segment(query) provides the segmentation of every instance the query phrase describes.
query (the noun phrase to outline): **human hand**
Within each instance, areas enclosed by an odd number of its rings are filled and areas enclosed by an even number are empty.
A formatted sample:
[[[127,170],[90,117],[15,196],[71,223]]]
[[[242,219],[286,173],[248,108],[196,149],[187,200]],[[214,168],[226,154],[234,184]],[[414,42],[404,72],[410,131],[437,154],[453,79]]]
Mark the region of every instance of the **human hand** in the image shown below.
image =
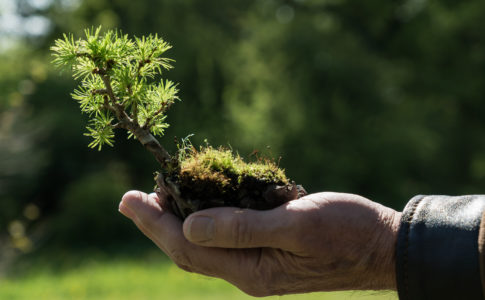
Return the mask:
[[[235,208],[213,208],[193,213],[183,222],[166,209],[165,199],[160,199],[155,195],[132,191],[124,195],[119,207],[120,212],[132,220],[144,234],[148,237],[180,267],[184,270],[221,278],[233,284],[250,295],[262,296],[319,291],[396,289],[394,257],[400,213],[357,195],[336,193],[316,193],[294,200],[272,210],[260,211]]]

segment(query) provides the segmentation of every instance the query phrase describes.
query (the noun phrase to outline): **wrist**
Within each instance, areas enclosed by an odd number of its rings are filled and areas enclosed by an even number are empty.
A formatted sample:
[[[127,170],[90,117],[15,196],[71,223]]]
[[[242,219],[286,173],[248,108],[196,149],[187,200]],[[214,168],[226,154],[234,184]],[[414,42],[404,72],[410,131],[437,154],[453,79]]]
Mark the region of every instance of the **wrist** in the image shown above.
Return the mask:
[[[396,252],[397,242],[399,231],[401,220],[402,212],[396,212],[395,210],[391,226],[391,242],[389,243],[390,247],[390,253],[388,253],[390,263],[388,267],[387,274],[387,280],[385,289],[393,290],[397,290],[396,269]]]
[[[376,244],[376,253],[377,253],[375,261],[371,262],[375,267],[373,271],[375,280],[374,281],[374,286],[370,289],[377,290],[397,290],[395,261],[396,263],[396,247],[401,217],[402,213],[390,209],[389,213],[384,217],[382,219],[382,231],[377,235],[381,236]]]

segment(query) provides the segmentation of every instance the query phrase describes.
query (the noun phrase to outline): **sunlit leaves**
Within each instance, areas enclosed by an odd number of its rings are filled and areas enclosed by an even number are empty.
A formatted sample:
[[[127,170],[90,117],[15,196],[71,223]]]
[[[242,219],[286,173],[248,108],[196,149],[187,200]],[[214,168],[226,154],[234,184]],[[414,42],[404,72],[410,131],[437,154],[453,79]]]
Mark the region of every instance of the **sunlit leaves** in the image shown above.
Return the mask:
[[[73,65],[76,61],[77,56],[77,52],[76,43],[72,34],[67,35],[63,34],[63,39],[59,39],[55,41],[55,45],[50,49],[54,52],[53,56],[55,57],[52,62],[56,67],[60,67],[68,65]]]
[[[129,116],[129,122],[133,122],[135,126],[124,126],[126,130],[137,126],[145,129],[158,136],[162,136],[168,125],[165,121],[168,108],[178,99],[177,94],[178,90],[175,83],[159,78],[163,70],[168,70],[172,68],[170,58],[163,57],[164,53],[172,47],[156,35],[131,39],[117,30],[108,30],[103,35],[101,27],[85,29],[85,37],[76,41],[72,35],[64,35],[62,39],[58,39],[52,49],[54,58],[53,63],[58,67],[71,67],[74,79],[80,79],[80,85],[71,95],[78,102],[82,112],[88,114],[91,118],[87,135],[94,139],[89,146],[101,148],[104,144],[112,145],[114,136],[114,110],[123,110],[115,114],[117,117],[124,115]]]
[[[157,74],[161,74],[162,69],[169,69],[173,67],[169,64],[174,60],[168,58],[160,57],[163,53],[171,48],[170,44],[159,39],[157,35],[149,35],[148,37],[136,38],[136,42],[137,48],[135,55],[139,60],[139,75],[145,77],[153,77]]]
[[[163,136],[163,130],[169,125],[164,122],[166,116],[162,113],[171,106],[175,100],[180,99],[176,96],[178,91],[176,85],[172,81],[166,80],[166,82],[161,81],[158,85],[151,85],[146,94],[145,102],[143,106],[145,108],[139,118],[140,122],[142,122],[143,126],[148,127],[154,135]]]
[[[101,110],[102,112],[103,98],[104,83],[98,78],[94,77],[81,82],[81,84],[71,95],[73,99],[78,101],[80,105],[81,111],[90,115],[94,113],[99,113]]]
[[[96,148],[97,147],[99,151],[105,143],[110,146],[113,146],[114,133],[112,123],[115,119],[109,115],[109,112],[104,113],[100,113],[94,116],[87,128],[89,132],[84,134],[93,138],[93,140],[88,146],[92,148]]]
[[[92,76],[93,70],[95,70],[96,66],[94,62],[92,60],[85,57],[79,57],[78,59],[77,57],[77,62],[72,67],[73,75],[74,79],[79,79],[81,78],[87,80],[94,78],[94,76]]]

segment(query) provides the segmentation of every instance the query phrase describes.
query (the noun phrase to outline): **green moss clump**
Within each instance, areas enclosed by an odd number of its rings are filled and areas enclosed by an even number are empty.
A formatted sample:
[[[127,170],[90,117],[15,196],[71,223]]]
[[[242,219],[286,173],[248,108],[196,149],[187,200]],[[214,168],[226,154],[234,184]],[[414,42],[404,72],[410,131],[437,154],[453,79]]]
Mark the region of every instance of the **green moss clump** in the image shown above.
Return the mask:
[[[288,184],[288,180],[285,175],[284,170],[280,169],[272,160],[268,159],[260,160],[256,162],[247,163],[237,154],[235,154],[229,149],[221,147],[216,149],[211,146],[202,147],[198,152],[194,147],[188,150],[180,161],[180,176],[193,178],[193,180],[209,181],[213,181],[219,186],[224,187],[232,183],[236,183],[240,185],[249,178],[257,179],[264,182],[282,184]]]
[[[189,146],[179,157],[179,169],[167,175],[170,179],[178,185],[183,198],[192,199],[198,199],[201,208],[220,206],[257,207],[266,208],[263,198],[264,191],[271,186],[283,186],[290,183],[284,172],[272,159],[259,159],[255,162],[245,162],[242,157],[226,148],[215,148],[208,146],[198,149]]]

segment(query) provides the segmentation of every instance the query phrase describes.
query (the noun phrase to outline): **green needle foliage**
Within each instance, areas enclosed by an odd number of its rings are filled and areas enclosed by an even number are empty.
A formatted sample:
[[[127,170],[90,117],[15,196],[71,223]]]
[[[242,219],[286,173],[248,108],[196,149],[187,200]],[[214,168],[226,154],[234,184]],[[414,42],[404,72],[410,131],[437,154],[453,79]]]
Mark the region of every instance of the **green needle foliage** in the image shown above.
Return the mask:
[[[179,99],[177,95],[177,85],[172,82],[161,78],[162,71],[171,69],[172,59],[162,56],[172,47],[156,35],[131,39],[127,35],[115,30],[108,30],[101,36],[101,27],[85,30],[85,37],[75,40],[72,34],[64,35],[64,39],[57,39],[52,49],[54,58],[53,62],[56,67],[70,67],[74,78],[80,80],[80,84],[71,95],[79,104],[82,112],[88,114],[90,119],[86,135],[94,139],[88,146],[100,149],[106,144],[113,147],[114,129],[121,128],[128,130],[131,137],[136,137],[146,147],[155,154],[158,160],[164,165],[169,158],[168,154],[152,136],[163,136],[165,130],[169,125],[165,120],[167,111],[174,102]]]
[[[242,158],[223,148],[215,149],[209,146],[196,151],[187,138],[182,140],[176,155],[171,156],[160,144],[154,136],[162,136],[169,123],[165,122],[167,109],[177,100],[177,85],[170,81],[161,78],[162,71],[171,69],[172,60],[162,56],[172,47],[156,35],[132,39],[118,31],[108,30],[103,36],[100,27],[85,31],[85,38],[76,40],[71,34],[57,40],[52,48],[54,58],[53,63],[58,67],[71,67],[74,78],[80,80],[79,86],[71,95],[79,104],[82,112],[88,114],[90,119],[86,135],[93,138],[89,146],[101,150],[103,145],[113,146],[115,128],[122,128],[130,132],[129,136],[138,139],[155,157],[162,167],[162,173],[158,173],[155,179],[160,189],[171,195],[171,205],[176,215],[185,218],[189,213],[204,208],[224,205],[262,209],[266,209],[282,202],[265,195],[268,189],[275,189],[275,185],[288,185],[284,191],[291,197],[280,197],[284,202],[295,198],[294,184],[288,187],[289,183],[282,170],[275,164],[270,161],[255,163],[244,163]],[[221,202],[212,199],[226,199]]]

